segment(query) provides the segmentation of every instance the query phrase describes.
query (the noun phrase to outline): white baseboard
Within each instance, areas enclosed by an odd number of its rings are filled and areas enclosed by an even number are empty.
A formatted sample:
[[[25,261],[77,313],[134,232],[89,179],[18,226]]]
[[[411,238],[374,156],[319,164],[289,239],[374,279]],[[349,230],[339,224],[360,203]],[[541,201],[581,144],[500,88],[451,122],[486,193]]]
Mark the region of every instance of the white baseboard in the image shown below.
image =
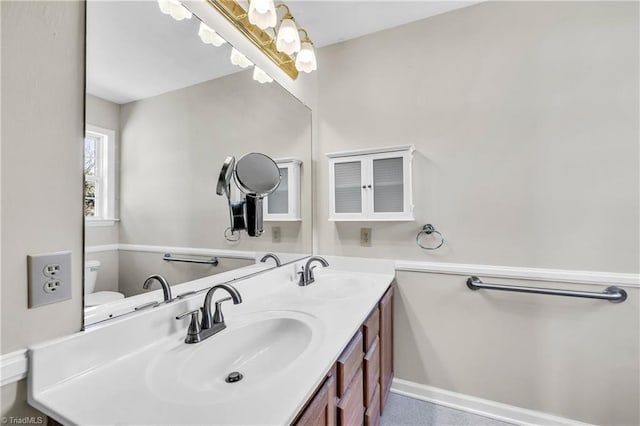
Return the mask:
[[[574,425],[589,425],[582,422],[553,415],[471,396],[417,383],[395,378],[392,383],[391,392],[401,395],[429,402],[478,415],[514,424],[526,426],[549,425],[557,426]]]
[[[11,353],[0,355],[0,387],[20,380],[27,377],[28,367],[27,349],[22,349]]]

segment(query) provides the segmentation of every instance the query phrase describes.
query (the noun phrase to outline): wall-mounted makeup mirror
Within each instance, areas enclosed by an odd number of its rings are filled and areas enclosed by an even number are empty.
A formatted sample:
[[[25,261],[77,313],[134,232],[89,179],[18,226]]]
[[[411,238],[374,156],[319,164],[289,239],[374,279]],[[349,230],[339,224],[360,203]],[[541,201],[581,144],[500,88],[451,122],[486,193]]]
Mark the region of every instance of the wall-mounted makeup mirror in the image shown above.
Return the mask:
[[[312,249],[311,210],[311,111],[275,82],[261,83],[255,79],[252,64],[243,69],[231,62],[247,65],[247,59],[211,31],[194,16],[178,20],[160,10],[156,1],[87,1],[87,68],[85,170],[85,325],[125,313],[163,299],[159,284],[143,290],[146,277],[160,273],[171,286],[174,297],[183,293],[181,284],[202,278],[227,274],[233,278],[275,265],[271,262],[255,264],[267,252],[275,253],[285,262],[309,255]],[[259,215],[253,229],[263,229],[259,238],[229,236],[229,205],[227,199],[216,194],[220,168],[228,156],[238,160],[233,170],[247,198],[274,197],[268,208],[276,210],[291,200],[290,193],[297,191],[298,215]],[[253,152],[264,154],[272,166],[267,172],[255,176],[257,162],[266,160]],[[300,172],[291,173],[282,159],[295,160]],[[243,195],[230,190],[230,199],[240,201]],[[282,175],[286,176],[286,184],[275,185],[274,180]],[[257,80],[269,81],[258,73]]]

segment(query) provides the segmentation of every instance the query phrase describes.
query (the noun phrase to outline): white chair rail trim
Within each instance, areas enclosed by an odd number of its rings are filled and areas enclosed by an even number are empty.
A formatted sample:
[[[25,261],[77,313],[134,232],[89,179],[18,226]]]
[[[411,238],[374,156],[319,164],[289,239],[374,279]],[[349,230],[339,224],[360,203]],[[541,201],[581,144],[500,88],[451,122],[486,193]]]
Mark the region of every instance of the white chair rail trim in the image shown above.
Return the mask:
[[[188,255],[218,256],[227,258],[244,259],[254,260],[256,256],[256,252],[250,251],[227,250],[221,249],[198,248],[188,247],[161,246],[151,245],[124,244],[111,244],[107,245],[85,246],[85,253],[95,253],[111,251],[126,251],[156,253],[166,253]]]
[[[481,265],[450,263],[442,263],[418,261],[396,260],[396,270],[400,271],[458,275],[496,278],[571,283],[597,285],[616,285],[621,287],[640,288],[640,274],[588,271],[581,271],[554,269]]]
[[[27,377],[28,367],[28,362],[27,349],[22,349],[10,353],[4,354],[0,356],[0,369],[1,373],[0,378],[0,385],[3,386],[20,380]]]

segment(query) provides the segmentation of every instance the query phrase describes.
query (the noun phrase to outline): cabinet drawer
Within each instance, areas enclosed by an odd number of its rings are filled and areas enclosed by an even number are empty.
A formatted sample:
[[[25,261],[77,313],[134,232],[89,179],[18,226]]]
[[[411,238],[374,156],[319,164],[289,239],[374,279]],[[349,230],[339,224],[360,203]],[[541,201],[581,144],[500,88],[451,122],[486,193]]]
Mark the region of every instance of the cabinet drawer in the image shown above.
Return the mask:
[[[365,406],[368,407],[372,405],[372,399],[377,386],[378,386],[380,377],[380,350],[379,340],[377,336],[364,358],[364,398]]]
[[[364,416],[363,393],[363,372],[361,368],[356,371],[355,377],[337,406],[338,420],[338,425],[345,426],[362,426]]]
[[[363,326],[364,350],[366,352],[368,352],[375,339],[378,337],[379,331],[379,310],[377,306],[375,307],[365,322]]]
[[[361,366],[363,357],[362,342],[362,333],[358,331],[337,361],[337,369],[338,397],[342,398],[353,377]]]
[[[381,386],[377,385],[374,391],[373,399],[371,405],[367,409],[365,413],[365,426],[378,426],[380,418],[380,387]]]

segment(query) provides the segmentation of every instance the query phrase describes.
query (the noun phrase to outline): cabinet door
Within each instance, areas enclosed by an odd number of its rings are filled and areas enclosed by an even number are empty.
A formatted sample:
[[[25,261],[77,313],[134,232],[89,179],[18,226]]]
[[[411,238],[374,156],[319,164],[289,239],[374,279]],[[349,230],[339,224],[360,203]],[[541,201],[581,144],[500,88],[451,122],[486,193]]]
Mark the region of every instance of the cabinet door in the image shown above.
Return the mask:
[[[330,375],[325,381],[323,385],[317,392],[313,398],[308,404],[304,411],[294,423],[297,426],[335,426],[336,410],[335,385],[334,375]]]
[[[394,375],[393,366],[393,287],[391,287],[382,298],[379,305],[380,313],[380,383],[381,387],[380,392],[380,412],[384,414],[384,406],[390,390],[392,380]]]
[[[366,205],[365,200],[365,187],[363,185],[365,169],[362,158],[349,157],[330,160],[330,183],[331,187],[330,194],[330,220],[360,220],[364,218]]]
[[[368,205],[369,219],[378,220],[413,220],[411,188],[411,155],[408,151],[371,155],[367,165],[368,171],[367,175]]]
[[[296,161],[288,161],[285,163],[279,163],[278,167],[280,171],[281,181],[276,191],[264,198],[264,215],[263,217],[265,221],[297,221],[301,220],[300,204],[300,163]]]

